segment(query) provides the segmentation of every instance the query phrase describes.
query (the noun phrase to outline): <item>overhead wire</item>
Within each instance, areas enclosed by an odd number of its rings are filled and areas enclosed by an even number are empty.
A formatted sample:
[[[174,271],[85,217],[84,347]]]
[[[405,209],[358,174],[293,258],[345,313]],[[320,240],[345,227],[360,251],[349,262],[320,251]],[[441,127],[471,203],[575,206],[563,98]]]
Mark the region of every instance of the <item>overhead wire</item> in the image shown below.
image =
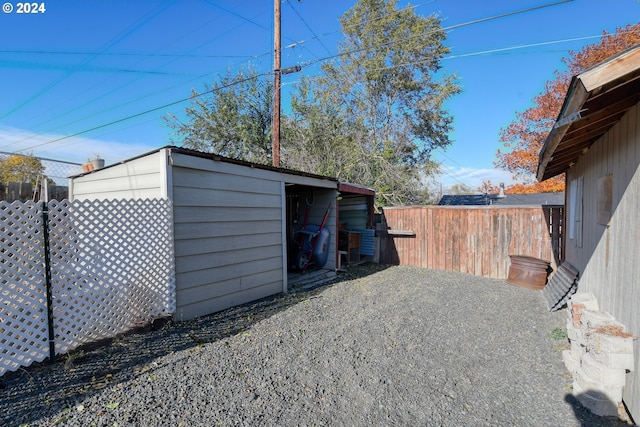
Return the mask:
[[[198,75],[191,79],[153,92],[123,103],[121,103],[108,109],[99,111],[83,117],[43,131],[35,135],[14,142],[5,146],[15,145],[26,140],[45,134],[70,125],[86,119],[133,103],[157,94],[183,85],[187,83],[213,75],[219,72],[219,70]],[[93,103],[103,98],[108,95],[112,95],[116,91],[121,90],[139,80],[139,77],[115,89],[111,89],[102,95],[85,102],[78,106],[60,115],[50,118],[36,126],[41,126],[52,121],[57,120],[75,111]],[[192,52],[203,47],[230,32],[235,30],[244,24],[240,24],[222,33],[216,35],[214,38],[191,49],[187,52]],[[218,18],[216,17],[182,36],[182,38],[207,25]],[[270,54],[270,51],[263,54],[250,57],[250,60],[259,58]],[[88,89],[89,90],[102,84],[100,81]],[[176,61],[177,58],[162,65],[163,67]],[[231,66],[236,67],[238,63]],[[66,101],[73,99],[74,98],[70,98]]]
[[[144,16],[126,29],[120,34],[103,46],[99,51],[101,50],[105,51],[132,34],[172,4],[176,0],[170,0],[163,5],[158,6]],[[46,93],[73,74],[74,71],[70,71],[55,80],[22,102],[18,104],[6,113],[0,116],[0,120],[4,119],[13,114],[34,100]],[[86,65],[97,56],[93,55],[83,61],[78,65]]]
[[[158,107],[152,108],[142,112],[125,117],[72,134],[38,144],[18,150],[15,153],[58,142],[100,129],[109,126],[129,120],[138,117],[188,101],[192,100],[196,98],[222,90],[235,85],[271,74],[271,72],[268,72],[237,80],[225,85],[200,93],[193,94],[192,96],[168,103]]]
[[[286,0],[286,2],[294,12],[296,15],[300,20],[318,41],[325,50],[330,54],[331,54],[331,52],[324,43],[320,40],[315,32],[310,26],[307,22],[297,10],[293,5],[290,0]]]
[[[101,125],[77,133],[23,149],[18,151],[22,151],[40,146],[61,141],[79,135],[86,133],[149,113],[171,106],[181,103],[194,98],[193,96],[177,101],[155,108]],[[450,29],[487,21],[539,9],[544,7],[548,7],[569,2],[574,0],[565,0],[507,13],[467,22],[440,29],[438,31]],[[345,52],[341,52],[337,54],[322,58],[316,60],[305,64],[305,66],[351,54],[357,53],[362,51],[371,49],[377,46],[365,48]],[[381,44],[376,47],[387,45],[391,43],[398,43],[409,38],[410,37]],[[267,72],[256,76],[265,76],[272,72]],[[212,92],[208,91],[197,95],[199,96]],[[419,35],[411,36],[412,37],[424,36],[425,33]]]
[[[40,126],[51,121],[59,119],[61,117],[88,105],[102,98],[108,94],[112,94],[113,90],[112,90],[79,106],[71,110],[67,110],[63,115],[59,115],[37,125]],[[264,29],[267,28],[252,20],[242,16],[232,11],[207,1],[207,3],[216,7],[245,21]],[[98,112],[72,122],[54,128],[46,130],[36,135],[41,135],[82,120],[99,114],[102,112]],[[133,56],[138,54],[103,52],[87,52],[85,53],[93,56],[104,55],[128,55]],[[313,32],[314,36],[312,39],[299,41],[293,43],[285,48],[293,48],[312,40],[321,38]],[[376,19],[382,19],[392,13],[397,13],[423,5],[434,1],[436,0],[432,0],[413,6],[408,6],[404,9],[392,12],[382,17]],[[47,53],[47,51],[11,51],[7,50],[1,52],[12,52],[35,53]],[[202,74],[191,80],[184,83],[217,73],[215,72]],[[256,59],[271,53],[270,52],[266,52],[260,55],[254,55],[253,57],[249,57],[249,60]],[[175,55],[167,55],[163,54],[153,53],[151,54],[142,54],[145,56],[177,56]],[[196,55],[177,55],[178,58],[187,57],[199,57]],[[81,54],[78,52],[56,52],[63,54]],[[71,97],[66,101],[58,102],[58,106],[62,105],[75,97]],[[101,85],[104,82],[101,82],[87,89],[86,91],[90,90],[94,87]],[[23,139],[7,145],[9,146],[14,145],[25,140]],[[128,85],[132,84],[132,81],[127,84],[115,90],[120,90]],[[165,89],[169,90],[180,85],[173,85]],[[193,32],[207,24],[206,23],[191,31]],[[143,99],[151,95],[146,95],[135,100]],[[113,108],[101,111],[104,112],[109,111],[118,107],[113,107]],[[191,52],[204,45],[201,45],[189,51]],[[313,54],[309,49],[307,49],[313,56],[317,58],[317,55]],[[217,37],[209,41],[209,43],[222,35],[218,35]],[[326,35],[341,31],[337,30],[331,33],[324,34]],[[153,92],[155,94],[162,92],[162,90]],[[129,104],[136,101],[130,101],[124,104]],[[299,18],[303,20],[303,18],[298,13]],[[238,27],[236,27],[226,32],[232,31]],[[238,66],[237,62],[233,67]],[[305,23],[309,29],[310,28],[306,22]],[[168,64],[164,64],[165,67]],[[298,12],[294,9],[296,13]],[[111,43],[112,45],[116,43]]]
[[[53,55],[89,55],[110,56],[122,56],[145,57],[163,57],[186,58],[244,58],[252,56],[250,55],[206,55],[202,54],[198,55],[191,54],[165,53],[126,52],[107,52],[85,51],[71,51],[49,50],[12,50],[0,49],[0,53],[22,54]]]
[[[167,72],[152,70],[146,70],[122,68],[114,68],[101,66],[79,65],[56,64],[50,63],[40,63],[24,61],[8,61],[0,60],[0,64],[8,67],[13,66],[18,66],[22,68],[27,68],[52,69],[60,69],[77,71],[94,72],[124,73],[137,74],[159,75],[170,76],[177,76],[188,77],[193,75],[182,73]]]

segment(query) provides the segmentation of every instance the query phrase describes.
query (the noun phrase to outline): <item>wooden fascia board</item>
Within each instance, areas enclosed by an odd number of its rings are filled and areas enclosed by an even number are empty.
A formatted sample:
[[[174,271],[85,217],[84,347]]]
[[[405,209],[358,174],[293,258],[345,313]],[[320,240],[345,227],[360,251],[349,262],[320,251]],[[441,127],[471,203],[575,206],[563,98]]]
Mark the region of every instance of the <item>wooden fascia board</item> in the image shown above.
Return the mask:
[[[542,182],[545,171],[548,164],[552,159],[554,153],[572,123],[568,123],[562,126],[554,127],[547,137],[539,156],[539,161],[537,173],[537,179]],[[579,78],[574,77],[561,111],[556,123],[564,118],[581,111],[582,107],[588,98],[589,93],[582,82]]]
[[[354,184],[345,182],[338,182],[338,191],[345,192],[370,196],[375,196],[375,189]]]
[[[636,47],[624,52],[597,66],[580,74],[579,77],[587,91],[590,92],[615,80],[622,78],[628,74],[630,70],[635,70],[640,68],[640,47]]]

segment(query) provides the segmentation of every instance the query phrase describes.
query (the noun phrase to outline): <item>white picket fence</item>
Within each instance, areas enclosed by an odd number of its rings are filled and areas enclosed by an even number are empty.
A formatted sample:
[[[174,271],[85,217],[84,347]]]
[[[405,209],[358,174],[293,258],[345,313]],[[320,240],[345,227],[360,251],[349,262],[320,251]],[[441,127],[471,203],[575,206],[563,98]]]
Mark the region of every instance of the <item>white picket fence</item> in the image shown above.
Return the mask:
[[[175,312],[175,271],[174,264],[171,201],[154,199],[149,200],[71,201],[52,201],[48,203],[48,247],[55,354],[65,354],[81,345],[109,337]],[[49,355],[49,327],[47,299],[43,203],[2,202],[0,206],[0,375],[46,359]]]

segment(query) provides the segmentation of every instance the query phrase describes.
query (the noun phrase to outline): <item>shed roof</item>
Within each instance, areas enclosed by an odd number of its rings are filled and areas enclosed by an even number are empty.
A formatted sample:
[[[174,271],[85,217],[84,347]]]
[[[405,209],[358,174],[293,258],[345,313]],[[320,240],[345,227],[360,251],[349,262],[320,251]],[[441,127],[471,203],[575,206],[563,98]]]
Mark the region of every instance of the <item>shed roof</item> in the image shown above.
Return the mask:
[[[156,153],[160,150],[165,149],[169,149],[172,153],[176,153],[196,157],[209,159],[248,167],[258,169],[268,170],[293,175],[313,178],[337,182],[339,181],[335,178],[304,172],[278,167],[235,159],[215,154],[169,145],[168,145],[142,154],[105,167],[100,169],[72,176],[71,178],[82,176],[100,171],[114,166],[118,164],[123,164]]]
[[[537,179],[541,181],[565,172],[603,135],[621,119],[625,112],[640,101],[640,44],[639,44],[572,78],[569,89],[560,113],[540,152],[537,174]]]

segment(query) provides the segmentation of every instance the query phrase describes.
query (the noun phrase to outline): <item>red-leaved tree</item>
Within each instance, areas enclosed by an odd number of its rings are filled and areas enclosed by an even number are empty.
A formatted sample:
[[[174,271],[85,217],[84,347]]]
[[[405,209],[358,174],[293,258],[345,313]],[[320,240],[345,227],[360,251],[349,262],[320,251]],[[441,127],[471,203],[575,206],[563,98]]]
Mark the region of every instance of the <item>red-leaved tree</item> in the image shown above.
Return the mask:
[[[640,23],[619,28],[612,34],[604,31],[599,42],[588,45],[578,52],[570,51],[569,56],[562,60],[567,67],[565,72],[555,71],[556,78],[546,82],[544,90],[533,99],[534,106],[523,112],[518,112],[515,120],[501,131],[500,138],[506,151],[498,150],[495,166],[511,172],[515,180],[522,181],[505,189],[507,193],[532,193],[564,191],[564,176],[560,175],[541,182],[535,180],[539,153],[559,113],[572,77],[604,61],[610,57],[640,43]]]

